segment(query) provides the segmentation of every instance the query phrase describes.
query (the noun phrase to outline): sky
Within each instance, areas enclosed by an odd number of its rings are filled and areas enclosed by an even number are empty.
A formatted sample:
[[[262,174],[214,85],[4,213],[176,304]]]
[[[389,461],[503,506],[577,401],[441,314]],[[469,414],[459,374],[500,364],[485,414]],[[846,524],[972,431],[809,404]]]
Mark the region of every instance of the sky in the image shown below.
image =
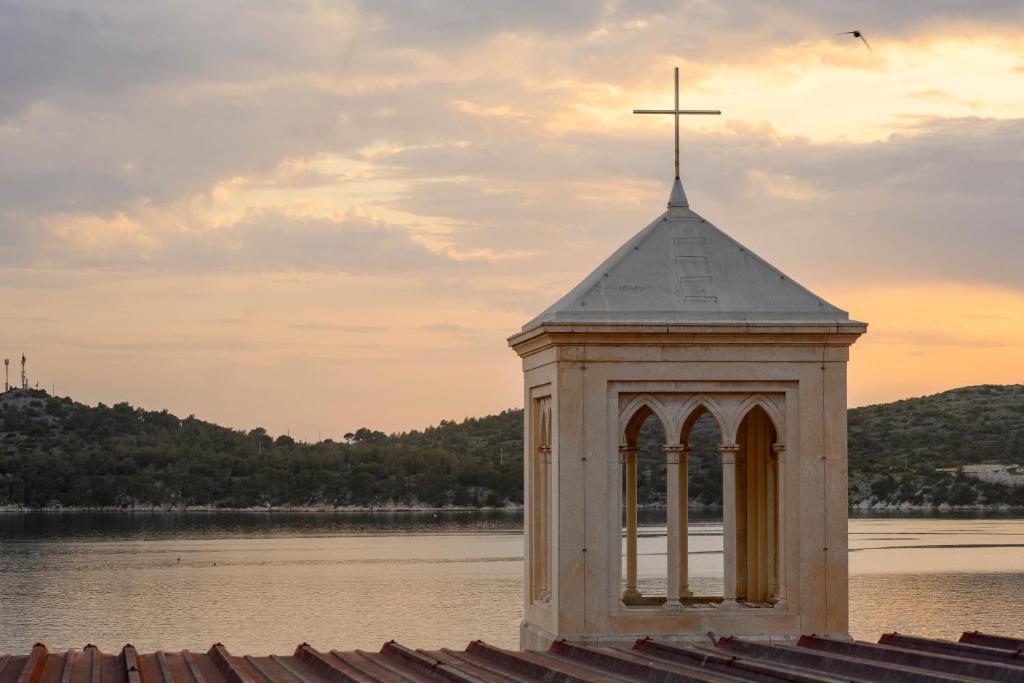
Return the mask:
[[[723,116],[684,119],[681,173],[692,208],[784,272],[871,327],[852,349],[848,395],[852,406],[922,395],[966,384],[1024,382],[1024,3],[1015,0],[825,3],[810,0],[482,2],[472,0],[274,1],[0,0],[0,353],[13,363],[26,352],[30,381],[87,403],[124,401],[245,429],[258,426],[304,439],[335,438],[362,426],[395,432],[522,405],[520,362],[505,340],[663,210],[672,178],[672,117],[632,116],[631,109],[671,107],[673,66],[680,67],[682,107],[721,108]],[[835,33],[861,29],[872,47]]]

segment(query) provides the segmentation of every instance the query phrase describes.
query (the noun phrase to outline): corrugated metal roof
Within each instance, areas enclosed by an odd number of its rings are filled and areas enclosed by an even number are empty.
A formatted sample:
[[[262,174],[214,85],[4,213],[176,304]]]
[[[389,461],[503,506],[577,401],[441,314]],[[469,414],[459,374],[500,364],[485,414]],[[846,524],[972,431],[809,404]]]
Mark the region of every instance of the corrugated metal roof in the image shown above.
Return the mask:
[[[379,652],[339,651],[321,652],[304,643],[290,656],[235,656],[219,643],[204,654],[185,651],[141,654],[128,644],[117,654],[104,653],[92,646],[57,654],[38,644],[30,654],[0,656],[0,683],[347,683],[444,681],[454,683],[541,681],[559,683],[644,681],[650,683],[685,681],[991,681],[1024,682],[1024,639],[968,632],[957,643],[895,634],[883,634],[878,644],[836,641],[805,635],[794,645],[769,644],[725,637],[713,644],[669,644],[649,639],[638,640],[632,648],[592,647],[561,641],[547,651],[509,651],[475,640],[463,651],[444,649],[436,651],[413,650],[394,642],[386,643]]]

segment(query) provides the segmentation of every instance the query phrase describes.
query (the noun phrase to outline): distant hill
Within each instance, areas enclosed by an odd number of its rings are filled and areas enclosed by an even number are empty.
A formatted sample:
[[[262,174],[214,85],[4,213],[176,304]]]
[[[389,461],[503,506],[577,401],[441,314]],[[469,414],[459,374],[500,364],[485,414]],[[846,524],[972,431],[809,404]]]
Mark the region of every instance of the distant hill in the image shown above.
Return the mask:
[[[391,434],[360,428],[346,435],[345,442],[304,443],[256,429],[244,433],[194,418],[138,409],[126,404],[88,406],[38,390],[16,390],[0,394],[0,506],[150,507],[211,506],[234,507],[498,507],[522,503],[522,410],[508,410],[496,415],[441,423],[425,430]],[[939,473],[936,469],[988,462],[1024,466],[1024,385],[957,388],[937,395],[854,409],[849,412],[850,504],[859,506],[1024,505],[1024,489],[986,483],[962,473]],[[690,475],[691,504],[713,506],[721,504],[720,467],[716,455],[717,428],[709,418],[694,428]],[[641,433],[640,500],[651,506],[664,503],[664,464],[657,425],[651,420]]]
[[[981,385],[955,389],[934,395],[853,409],[848,412],[850,469],[860,474],[874,474],[896,469],[939,468],[986,462],[1010,463],[1024,466],[1024,385]]]
[[[18,390],[0,394],[0,505],[35,507],[223,506],[228,507],[287,506],[392,507],[431,506],[497,507],[521,502],[521,411],[509,411],[486,418],[446,423],[421,431],[392,436],[362,428],[347,436],[349,443],[300,443],[285,435],[273,437],[260,428],[244,433],[190,417],[181,419],[169,413],[146,411],[124,403],[91,407],[36,390]]]
[[[1024,506],[1024,487],[1010,487],[987,483],[961,473],[952,476],[935,470],[980,463],[1000,463],[1024,468],[1024,385],[981,385],[956,389],[929,396],[863,407],[849,411],[849,455],[851,504],[863,507],[881,506],[1000,505]]]

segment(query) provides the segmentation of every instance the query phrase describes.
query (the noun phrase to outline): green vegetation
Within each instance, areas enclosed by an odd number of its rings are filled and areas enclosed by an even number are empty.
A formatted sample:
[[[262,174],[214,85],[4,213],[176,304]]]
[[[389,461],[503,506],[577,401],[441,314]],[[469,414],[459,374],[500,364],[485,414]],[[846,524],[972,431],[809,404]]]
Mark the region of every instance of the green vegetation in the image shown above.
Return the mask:
[[[299,443],[287,436],[272,437],[261,428],[244,433],[189,417],[182,420],[166,412],[144,411],[126,404],[91,407],[36,391],[12,391],[0,397],[0,505],[105,507],[212,505],[228,507],[277,506],[499,506],[522,501],[521,411],[509,411],[487,418],[443,423],[423,431],[389,436],[362,428],[349,436],[350,443]]]
[[[302,443],[284,435],[274,438],[263,429],[241,432],[196,419],[138,409],[127,404],[87,406],[37,390],[16,390],[0,395],[0,505],[43,507],[55,505],[88,507],[211,506],[236,507],[273,506],[389,507],[394,506],[503,506],[522,502],[522,410],[508,410],[498,415],[442,423],[429,429],[389,435],[362,427],[346,435],[345,442]],[[855,409],[849,412],[851,505],[1024,505],[1024,489],[985,483],[962,474],[937,473],[936,469],[985,462],[1024,465],[1024,385],[967,387],[932,396]],[[720,468],[716,455],[717,427],[707,416],[693,430],[690,475],[691,504],[721,505]],[[649,419],[640,435],[640,500],[647,504],[663,504],[665,487],[660,425]]]
[[[859,408],[849,411],[850,505],[895,505],[908,504],[916,506],[999,505],[1024,506],[1024,488],[986,483],[960,473],[952,475],[935,470],[988,462],[1024,466],[1024,385],[982,385],[956,389],[930,396]]]

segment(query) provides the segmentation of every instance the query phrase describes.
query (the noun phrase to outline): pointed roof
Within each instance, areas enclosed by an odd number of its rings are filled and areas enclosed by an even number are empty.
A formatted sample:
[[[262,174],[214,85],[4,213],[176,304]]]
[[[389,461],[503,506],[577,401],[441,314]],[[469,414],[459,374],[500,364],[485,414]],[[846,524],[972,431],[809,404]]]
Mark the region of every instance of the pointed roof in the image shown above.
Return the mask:
[[[524,332],[546,323],[606,324],[611,323],[816,323],[851,322],[847,313],[812,293],[739,243],[689,208],[678,179],[673,186],[668,210],[623,245],[572,290],[523,327]]]

